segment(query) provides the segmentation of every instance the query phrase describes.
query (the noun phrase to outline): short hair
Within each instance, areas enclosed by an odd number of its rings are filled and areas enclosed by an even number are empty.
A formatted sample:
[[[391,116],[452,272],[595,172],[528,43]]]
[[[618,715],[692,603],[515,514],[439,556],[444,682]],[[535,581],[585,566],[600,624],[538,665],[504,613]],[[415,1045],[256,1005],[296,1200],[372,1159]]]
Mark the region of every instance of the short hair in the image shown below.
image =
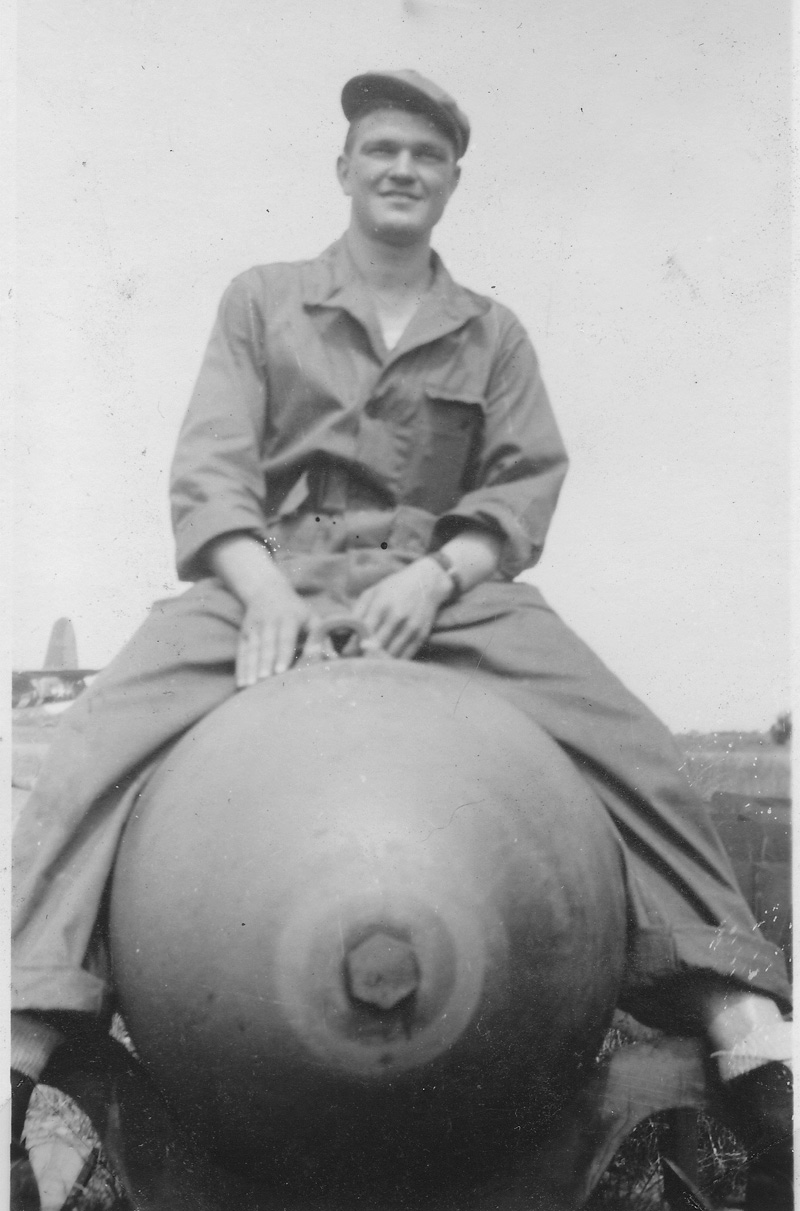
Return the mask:
[[[360,120],[371,113],[383,110],[390,110],[414,113],[428,119],[448,141],[453,149],[455,157],[457,160],[459,151],[452,133],[444,124],[439,122],[429,113],[406,105],[400,105],[388,99],[374,98],[366,102],[353,117],[348,128],[343,148],[344,154],[350,154],[354,141],[356,128]]]

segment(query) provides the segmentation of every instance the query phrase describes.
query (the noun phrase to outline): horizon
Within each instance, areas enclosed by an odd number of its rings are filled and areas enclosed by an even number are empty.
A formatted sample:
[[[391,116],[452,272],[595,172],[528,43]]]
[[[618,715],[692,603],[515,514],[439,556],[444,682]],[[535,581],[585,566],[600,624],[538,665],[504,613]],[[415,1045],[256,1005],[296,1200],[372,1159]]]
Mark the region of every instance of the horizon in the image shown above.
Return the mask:
[[[32,665],[24,668],[15,666],[12,670],[14,674],[24,673],[29,676],[41,675],[56,676],[61,668],[65,672],[81,669],[87,676],[93,676],[100,672],[100,668],[85,669],[81,664],[79,657],[80,653],[77,636],[71,619],[62,615],[53,623],[44,660],[41,665]],[[738,728],[734,727],[708,730],[695,728],[673,731],[675,737],[732,736],[744,737],[751,736],[763,737],[769,736],[772,730],[782,719],[787,717],[791,720],[792,710],[779,712],[772,724],[764,728]],[[52,664],[48,665],[47,658],[63,623],[67,624],[71,631],[75,648],[73,656],[74,663],[61,665]],[[785,747],[787,752],[791,752],[791,742],[774,740],[771,742],[778,748]],[[15,706],[14,710],[26,710],[32,708]],[[40,704],[32,709],[39,709]]]

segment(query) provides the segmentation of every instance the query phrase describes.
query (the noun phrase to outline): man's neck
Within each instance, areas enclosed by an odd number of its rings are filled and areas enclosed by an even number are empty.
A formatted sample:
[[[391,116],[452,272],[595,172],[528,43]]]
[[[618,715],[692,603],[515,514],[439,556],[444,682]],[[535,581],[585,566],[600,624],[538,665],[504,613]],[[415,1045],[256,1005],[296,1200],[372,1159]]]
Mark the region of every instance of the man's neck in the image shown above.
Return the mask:
[[[345,238],[351,256],[358,271],[371,291],[378,296],[401,298],[411,296],[420,297],[429,288],[431,276],[431,249],[427,240],[408,246],[393,246],[376,239],[371,239],[357,228],[351,226],[346,233]]]

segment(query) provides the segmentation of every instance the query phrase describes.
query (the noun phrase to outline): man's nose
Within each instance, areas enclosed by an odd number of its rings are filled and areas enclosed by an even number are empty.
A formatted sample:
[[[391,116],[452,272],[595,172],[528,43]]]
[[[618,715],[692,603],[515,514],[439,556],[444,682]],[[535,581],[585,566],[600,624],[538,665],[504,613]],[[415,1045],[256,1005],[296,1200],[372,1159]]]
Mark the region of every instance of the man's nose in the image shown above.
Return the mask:
[[[406,180],[415,178],[415,165],[411,153],[408,149],[404,149],[398,152],[390,168],[391,177]]]

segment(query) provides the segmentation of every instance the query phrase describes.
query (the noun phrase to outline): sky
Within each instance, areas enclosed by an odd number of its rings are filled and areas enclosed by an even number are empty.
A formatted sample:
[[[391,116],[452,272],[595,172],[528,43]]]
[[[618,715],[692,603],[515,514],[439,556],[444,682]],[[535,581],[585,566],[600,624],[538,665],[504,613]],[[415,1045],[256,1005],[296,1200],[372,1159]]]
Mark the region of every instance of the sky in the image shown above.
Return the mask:
[[[333,171],[346,128],[338,97],[348,77],[371,68],[414,67],[450,90],[471,118],[473,133],[460,184],[433,242],[456,279],[511,306],[531,334],[573,463],[541,564],[530,575],[564,619],[646,703],[674,729],[766,728],[789,703],[789,174],[790,6],[783,0],[571,0],[225,0],[18,0],[16,259],[13,284],[14,386],[13,666],[40,665],[53,620],[66,614],[75,623],[81,664],[100,667],[124,644],[155,599],[178,592],[166,495],[170,457],[222,291],[233,276],[255,263],[313,257],[343,231],[349,215]]]

